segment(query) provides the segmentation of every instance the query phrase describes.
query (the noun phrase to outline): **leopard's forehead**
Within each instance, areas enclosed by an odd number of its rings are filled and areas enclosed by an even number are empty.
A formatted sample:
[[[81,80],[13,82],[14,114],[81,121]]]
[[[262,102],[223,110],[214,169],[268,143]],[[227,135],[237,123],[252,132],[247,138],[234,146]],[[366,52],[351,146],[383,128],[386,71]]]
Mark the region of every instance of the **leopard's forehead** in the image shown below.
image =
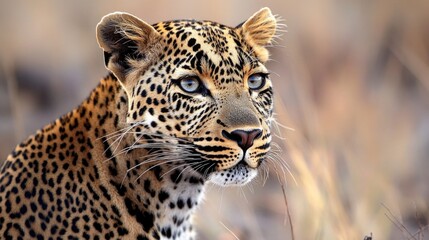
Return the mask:
[[[186,61],[178,61],[177,66],[186,69],[196,69],[200,75],[217,76],[219,79],[214,79],[216,84],[222,84],[239,81],[243,78],[243,70],[255,68],[261,65],[256,56],[252,55],[252,50],[234,28],[211,21],[181,20],[161,22],[152,26],[160,33],[167,45],[164,52],[169,56],[173,58],[181,58],[185,57]]]
[[[176,20],[172,21],[166,21],[155,24],[153,26],[161,35],[168,38],[179,39],[183,41],[185,38],[191,35],[195,37],[207,38],[207,40],[212,40],[209,38],[215,38],[220,41],[227,42],[227,38],[234,36],[238,38],[234,30],[234,28],[221,24],[211,21],[187,20]]]

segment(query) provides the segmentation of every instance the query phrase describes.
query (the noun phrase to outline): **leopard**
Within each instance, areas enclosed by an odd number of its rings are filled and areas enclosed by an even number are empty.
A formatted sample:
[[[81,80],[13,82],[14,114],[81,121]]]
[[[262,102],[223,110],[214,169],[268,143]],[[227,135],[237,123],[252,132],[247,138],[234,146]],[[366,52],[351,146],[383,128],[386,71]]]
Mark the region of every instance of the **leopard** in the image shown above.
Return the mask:
[[[273,114],[273,89],[269,71],[265,65],[270,58],[269,47],[277,35],[278,21],[269,8],[263,8],[239,25],[231,27],[215,22],[189,19],[165,21],[150,25],[132,14],[121,12],[113,12],[103,17],[96,27],[96,39],[102,51],[108,73],[80,105],[27,138],[9,154],[0,171],[0,239],[135,239],[142,240],[165,239],[196,239],[195,214],[204,197],[206,186],[212,184],[224,187],[246,185],[256,177],[271,148],[272,137],[270,128]]]

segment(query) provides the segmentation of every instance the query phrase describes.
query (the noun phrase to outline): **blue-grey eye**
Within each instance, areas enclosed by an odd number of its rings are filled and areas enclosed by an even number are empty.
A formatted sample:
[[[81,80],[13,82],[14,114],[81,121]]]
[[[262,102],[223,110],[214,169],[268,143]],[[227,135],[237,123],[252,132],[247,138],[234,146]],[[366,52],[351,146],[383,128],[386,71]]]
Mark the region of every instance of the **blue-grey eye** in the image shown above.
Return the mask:
[[[253,74],[248,77],[248,85],[249,89],[254,90],[258,90],[262,88],[265,84],[266,78],[266,74],[258,73],[254,74]]]
[[[198,79],[193,77],[188,77],[180,80],[180,87],[186,92],[193,93],[199,90],[200,86],[200,83]]]

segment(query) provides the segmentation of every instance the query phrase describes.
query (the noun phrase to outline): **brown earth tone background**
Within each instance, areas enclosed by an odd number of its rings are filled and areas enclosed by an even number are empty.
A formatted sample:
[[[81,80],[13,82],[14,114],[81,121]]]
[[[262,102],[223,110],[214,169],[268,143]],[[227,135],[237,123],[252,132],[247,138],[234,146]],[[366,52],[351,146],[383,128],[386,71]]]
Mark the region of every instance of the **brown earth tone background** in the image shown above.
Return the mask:
[[[297,239],[363,239],[370,236],[375,240],[429,239],[428,221],[429,213],[429,1],[417,0],[408,1],[390,0],[359,1],[345,0],[297,1],[286,0],[268,1],[245,0],[197,1],[130,1],[113,1],[55,0],[48,1],[0,0],[0,163],[15,145],[39,128],[78,105],[107,73],[104,67],[102,53],[95,40],[95,26],[105,14],[115,11],[128,11],[150,23],[179,18],[209,19],[233,26],[243,21],[264,5],[283,18],[288,30],[271,50],[273,60],[268,63],[276,92],[276,116],[278,127],[274,126],[276,141],[282,151],[277,158],[290,166],[285,173],[277,166],[272,166],[269,177],[265,184],[262,178],[247,187],[225,189],[210,185],[207,190],[207,196],[197,215],[198,239],[269,239],[292,239],[290,228],[292,224]],[[292,223],[288,220],[280,181],[284,183]]]

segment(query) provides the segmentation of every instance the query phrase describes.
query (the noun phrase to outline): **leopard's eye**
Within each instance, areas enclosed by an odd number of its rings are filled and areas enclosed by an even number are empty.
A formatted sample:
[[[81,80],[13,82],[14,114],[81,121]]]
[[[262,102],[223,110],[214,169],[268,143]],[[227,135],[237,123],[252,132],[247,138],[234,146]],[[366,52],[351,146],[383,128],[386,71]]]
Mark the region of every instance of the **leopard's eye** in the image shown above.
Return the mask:
[[[258,90],[262,88],[265,84],[266,80],[266,74],[258,73],[254,74],[253,74],[248,77],[248,85],[249,89],[254,90]]]
[[[197,78],[193,77],[187,77],[180,80],[180,84],[179,84],[182,90],[189,93],[194,93],[198,91],[200,87],[200,82]]]

